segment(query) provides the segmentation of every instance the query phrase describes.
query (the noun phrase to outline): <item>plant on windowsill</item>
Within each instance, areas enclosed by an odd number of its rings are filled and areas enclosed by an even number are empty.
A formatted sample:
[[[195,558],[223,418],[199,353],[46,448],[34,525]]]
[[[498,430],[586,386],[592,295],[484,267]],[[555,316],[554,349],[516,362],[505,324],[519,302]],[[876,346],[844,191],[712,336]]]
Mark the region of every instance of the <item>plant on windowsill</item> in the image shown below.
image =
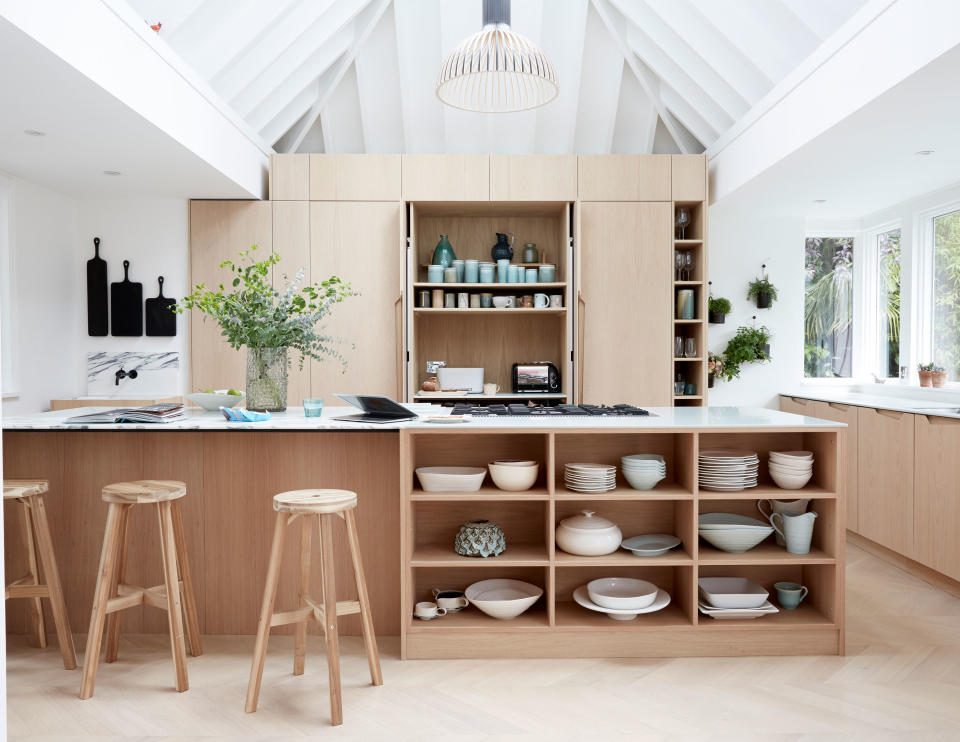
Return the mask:
[[[755,300],[758,308],[763,309],[769,308],[778,297],[778,290],[769,280],[765,271],[766,266],[762,264],[762,275],[749,283],[747,298]]]
[[[921,387],[934,387],[939,388],[945,386],[947,373],[944,368],[931,362],[926,364],[918,364],[918,371]]]
[[[301,370],[306,357],[321,361],[326,357],[339,360],[345,369],[347,360],[330,346],[341,341],[322,334],[319,323],[332,312],[333,305],[357,294],[348,283],[335,276],[315,284],[302,285],[304,272],[302,267],[293,279],[283,274],[284,288],[282,292],[272,287],[272,267],[281,261],[276,252],[257,262],[252,252],[258,248],[254,244],[250,250],[239,252],[239,261],[225,260],[219,265],[234,274],[231,292],[221,283],[216,291],[208,290],[205,284],[195,285],[193,292],[177,303],[174,311],[181,314],[190,309],[196,309],[216,321],[229,345],[236,349],[247,348],[246,409],[257,411],[284,411],[286,407],[289,361],[288,352],[291,348],[300,354],[299,363]]]
[[[723,364],[722,371],[719,375],[727,381],[731,381],[741,375],[742,365],[747,363],[762,362],[771,360],[769,341],[772,337],[769,329],[764,326],[758,328],[741,326],[728,344],[726,349],[722,355]]]
[[[715,298],[711,296],[708,300],[708,315],[710,324],[721,324],[725,323],[725,317],[731,310],[732,306],[730,301],[724,297]]]
[[[708,356],[708,388],[713,388],[715,379],[718,376],[723,377],[724,369],[724,359],[721,354],[709,353]]]

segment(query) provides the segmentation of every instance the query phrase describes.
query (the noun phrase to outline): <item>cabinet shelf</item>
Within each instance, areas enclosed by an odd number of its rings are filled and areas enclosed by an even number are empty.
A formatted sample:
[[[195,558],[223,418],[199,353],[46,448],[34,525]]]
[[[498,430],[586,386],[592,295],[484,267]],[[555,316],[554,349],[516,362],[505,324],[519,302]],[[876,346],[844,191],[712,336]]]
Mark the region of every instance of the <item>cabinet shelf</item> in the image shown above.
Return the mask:
[[[702,239],[674,239],[674,245],[678,246],[695,246],[704,244]]]
[[[461,282],[457,283],[435,282],[415,282],[411,285],[416,289],[456,289],[460,291],[481,290],[487,291],[496,290],[516,290],[529,288],[534,289],[565,289],[568,283],[564,282],[505,283],[498,282],[484,283],[467,283]]]
[[[675,280],[674,283],[675,286],[702,286],[704,282],[699,280]]]
[[[703,361],[703,357],[676,357],[672,360],[675,362],[698,362]]]
[[[539,488],[518,492],[505,491],[491,486],[485,486],[474,492],[425,492],[416,488],[411,494],[411,501],[436,502],[497,501],[545,501],[549,499],[549,494],[545,488]]]
[[[704,396],[700,395],[674,395],[674,400],[702,400]]]
[[[411,633],[441,633],[445,632],[468,633],[478,631],[502,632],[506,631],[510,632],[527,630],[544,631],[549,628],[547,616],[544,609],[535,607],[511,620],[505,621],[493,618],[472,607],[427,621],[411,618],[411,623],[407,630]]]
[[[789,553],[785,549],[771,542],[765,542],[744,553],[738,554],[723,552],[701,541],[698,560],[701,565],[720,565],[724,566],[745,565],[811,564],[835,564],[836,560],[821,550],[813,547],[808,555],[798,555]]]
[[[694,629],[693,625],[673,596],[669,605],[662,610],[651,613],[638,615],[635,619],[627,621],[614,621],[607,614],[587,609],[572,601],[561,601],[556,603],[555,622],[555,629],[611,631],[629,631]]]
[[[837,629],[837,624],[823,614],[812,605],[808,603],[803,603],[795,610],[785,610],[781,608],[779,613],[766,615],[753,619],[715,619],[703,614],[699,615],[697,630],[724,630],[749,628],[759,630],[796,629]]]
[[[745,490],[729,492],[700,489],[698,495],[700,500],[726,500],[741,499],[745,500],[769,498],[789,500],[806,498],[817,499],[836,499],[836,492],[817,485],[808,485],[804,488],[793,490],[784,489],[771,484],[761,484],[756,487]]]
[[[414,315],[434,315],[438,314],[451,315],[474,315],[481,314],[488,315],[492,314],[506,316],[529,316],[533,315],[550,316],[564,316],[568,312],[566,308],[448,308],[418,308],[413,309]]]
[[[581,556],[569,554],[558,549],[555,553],[555,566],[560,567],[636,567],[687,566],[693,564],[693,559],[686,551],[679,547],[663,555],[652,557],[638,557],[623,549],[608,555],[598,556]]]
[[[693,493],[678,484],[671,482],[661,482],[652,490],[636,490],[628,486],[619,486],[613,490],[601,493],[581,493],[570,490],[562,485],[562,475],[559,475],[555,499],[565,501],[575,500],[590,501],[603,501],[664,500],[693,500]]]
[[[695,324],[699,324],[704,321],[701,319],[674,319],[674,324],[686,324],[690,325]]]
[[[462,556],[453,551],[452,537],[448,545],[419,545],[415,547],[411,563],[412,567],[490,567],[497,568],[508,567],[549,566],[550,562],[546,547],[542,545],[511,545],[508,540],[507,548],[502,554],[485,558]]]

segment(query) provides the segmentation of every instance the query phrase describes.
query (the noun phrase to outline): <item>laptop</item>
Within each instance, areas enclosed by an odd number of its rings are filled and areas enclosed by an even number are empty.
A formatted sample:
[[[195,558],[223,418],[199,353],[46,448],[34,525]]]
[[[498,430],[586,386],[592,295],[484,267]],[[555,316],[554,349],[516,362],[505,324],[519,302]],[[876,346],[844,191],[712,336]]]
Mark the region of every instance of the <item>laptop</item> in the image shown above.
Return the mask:
[[[418,415],[414,412],[385,396],[335,394],[336,397],[361,410],[363,414],[357,414],[332,418],[336,420],[367,423],[386,424],[402,421],[418,419]]]

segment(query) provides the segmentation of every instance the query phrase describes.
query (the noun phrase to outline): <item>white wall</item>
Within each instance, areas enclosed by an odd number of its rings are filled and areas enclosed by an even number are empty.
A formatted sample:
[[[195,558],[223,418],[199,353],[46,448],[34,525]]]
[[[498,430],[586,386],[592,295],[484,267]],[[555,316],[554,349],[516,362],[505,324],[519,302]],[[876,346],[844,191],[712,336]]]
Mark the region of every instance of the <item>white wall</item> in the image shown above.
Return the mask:
[[[86,261],[93,256],[93,236],[101,237],[101,255],[108,263],[108,282],[123,280],[122,260],[131,260],[131,280],[143,283],[144,299],[157,295],[157,275],[165,276],[164,296],[182,297],[188,287],[188,203],[180,199],[75,200],[25,181],[0,175],[8,187],[10,212],[10,317],[13,379],[4,379],[4,393],[15,392],[17,396],[3,400],[3,413],[9,415],[47,410],[51,399],[86,395],[86,353],[98,350],[180,351],[181,365],[178,387],[170,393],[186,393],[188,376],[186,318],[178,318],[178,335],[172,338],[140,337],[88,337],[86,322]]]
[[[752,316],[757,315],[756,325],[766,325],[772,333],[770,362],[744,365],[741,377],[730,382],[717,380],[709,393],[709,405],[741,405],[778,407],[777,393],[802,383],[803,367],[803,317],[805,221],[803,217],[765,216],[762,208],[741,206],[719,203],[709,209],[709,275],[714,296],[728,298],[734,307],[723,325],[709,325],[709,347],[712,352],[721,353],[740,325],[752,325]],[[748,283],[760,274],[762,264],[766,264],[769,278],[778,290],[780,299],[769,309],[759,310],[753,301],[746,298]]]

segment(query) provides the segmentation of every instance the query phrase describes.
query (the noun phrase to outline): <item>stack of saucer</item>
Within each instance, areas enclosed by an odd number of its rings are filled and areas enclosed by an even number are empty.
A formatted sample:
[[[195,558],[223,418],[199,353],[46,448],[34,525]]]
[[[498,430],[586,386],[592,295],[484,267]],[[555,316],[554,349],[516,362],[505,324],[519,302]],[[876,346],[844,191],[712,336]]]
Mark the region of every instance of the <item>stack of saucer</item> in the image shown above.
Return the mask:
[[[665,478],[666,466],[663,456],[655,454],[635,454],[621,457],[621,470],[631,487],[638,490],[652,490],[658,482]]]
[[[702,450],[699,455],[699,486],[703,489],[721,491],[737,491],[757,486],[759,463],[758,455],[753,451],[725,449]]]
[[[564,480],[567,488],[576,492],[595,493],[607,492],[616,488],[616,466],[586,463],[571,463],[565,465]]]
[[[799,489],[805,486],[812,477],[813,455],[811,451],[787,451],[781,452],[769,451],[768,467],[771,477],[778,486],[784,489]]]

